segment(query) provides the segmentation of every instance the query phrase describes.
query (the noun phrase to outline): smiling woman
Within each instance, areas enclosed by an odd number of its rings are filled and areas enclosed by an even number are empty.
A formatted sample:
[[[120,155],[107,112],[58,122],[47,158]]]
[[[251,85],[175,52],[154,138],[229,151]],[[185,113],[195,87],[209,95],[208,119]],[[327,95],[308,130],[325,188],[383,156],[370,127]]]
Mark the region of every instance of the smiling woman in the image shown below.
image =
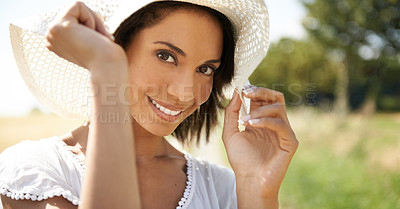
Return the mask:
[[[35,142],[25,141],[7,149],[0,156],[0,192],[3,205],[7,208],[215,208],[278,208],[278,191],[298,143],[287,118],[282,94],[268,89],[247,85],[241,94],[250,99],[250,113],[238,121],[241,104],[240,97],[236,92],[225,110],[224,128],[222,136],[233,171],[226,168],[197,159],[185,152],[177,150],[166,141],[164,137],[173,134],[184,144],[205,132],[207,140],[218,119],[218,110],[222,108],[223,88],[233,84],[243,83],[265,55],[268,43],[268,14],[263,1],[237,1],[233,0],[215,1],[200,0],[186,1],[154,1],[147,0],[121,3],[98,1],[77,2],[51,25],[47,27],[46,23],[58,14],[59,10],[52,11],[35,19],[33,23],[26,22],[10,26],[14,52],[23,77],[34,94],[51,109],[60,115],[86,118],[89,122],[62,136],[57,136]],[[106,26],[113,18],[121,20],[113,35],[108,32]],[[239,122],[247,128],[243,132],[238,129]],[[89,84],[90,90],[81,87]],[[41,36],[45,27],[46,37]],[[81,101],[90,100],[89,105]]]
[[[222,97],[221,85],[226,85],[233,78],[233,56],[222,55],[223,47],[233,55],[233,33],[229,21],[221,15],[214,17],[208,8],[190,5],[184,5],[179,2],[163,2],[149,5],[143,8],[144,15],[139,12],[125,20],[115,34],[116,42],[126,49],[130,66],[131,82],[138,89],[136,93],[144,97],[133,97],[132,115],[145,129],[157,130],[160,135],[169,135],[174,129],[179,140],[183,142],[189,140],[189,136],[196,136],[196,132],[200,133],[204,122],[208,119],[207,123],[211,124],[206,128],[207,136],[212,126],[217,123],[217,108]],[[135,21],[138,21],[140,15],[150,23],[135,36],[129,39],[119,41],[120,37],[126,36],[127,32],[136,33],[129,30],[135,26]],[[152,106],[156,114],[160,119],[158,123],[154,114],[142,114],[146,112],[148,97],[151,102],[157,103],[160,107]],[[231,58],[225,63],[232,63],[229,67],[220,66],[221,56]],[[215,96],[210,97],[213,85],[213,79],[220,83],[214,91]],[[168,111],[180,111],[178,115],[172,116],[164,113]],[[207,110],[208,114],[192,113],[202,109]],[[225,79],[214,79],[214,73],[217,77],[221,72]],[[168,129],[162,128],[167,124],[163,124],[161,119],[168,121]],[[221,25],[229,25],[224,33],[221,29]],[[224,34],[229,37],[224,38],[231,41],[223,44]],[[167,10],[176,10],[181,12],[175,12],[165,17],[170,12]],[[158,17],[158,21],[148,17],[151,13],[152,17]],[[142,115],[148,116],[143,121]],[[190,124],[191,119],[197,122]],[[182,125],[177,126],[186,120]],[[208,99],[208,103],[204,104]]]
[[[205,132],[207,141],[211,130],[216,125],[218,108],[222,107],[221,101],[223,97],[222,92],[223,87],[230,83],[234,74],[234,46],[233,27],[228,19],[220,13],[207,7],[176,2],[163,2],[148,5],[125,20],[115,32],[116,43],[120,44],[128,53],[141,52],[132,43],[134,38],[138,46],[147,47],[152,43],[157,47],[164,47],[152,49],[160,59],[175,66],[148,66],[146,75],[150,75],[146,82],[154,87],[153,91],[160,91],[161,86],[153,86],[155,76],[159,75],[164,81],[159,84],[166,84],[165,80],[169,77],[171,83],[176,83],[176,85],[171,85],[166,89],[173,92],[169,99],[174,100],[171,96],[175,96],[175,100],[179,99],[184,101],[194,96],[193,92],[202,96],[202,100],[192,100],[202,107],[183,112],[184,121],[177,121],[179,125],[173,134],[182,142],[187,142],[195,136],[198,141],[205,123]],[[174,10],[180,10],[184,13],[163,19]],[[184,72],[185,68],[194,74],[193,69],[209,78],[195,74],[191,75]],[[202,63],[187,63],[197,56]],[[165,72],[159,72],[163,68],[176,68],[176,70]],[[135,83],[140,82],[140,77],[130,76],[137,81]],[[148,63],[158,64],[152,60],[146,59]],[[151,27],[160,20],[162,24]],[[145,28],[138,37],[134,35]],[[190,50],[191,54],[187,54],[183,49]],[[195,15],[187,15],[192,11]],[[203,23],[200,18],[206,18]],[[180,45],[169,43],[173,41]],[[141,61],[145,59],[134,57]],[[150,102],[155,100],[150,97]],[[210,92],[213,88],[213,90],[210,98]],[[175,110],[183,110],[181,107]],[[168,95],[164,93],[164,98]],[[181,79],[186,77],[189,79]]]

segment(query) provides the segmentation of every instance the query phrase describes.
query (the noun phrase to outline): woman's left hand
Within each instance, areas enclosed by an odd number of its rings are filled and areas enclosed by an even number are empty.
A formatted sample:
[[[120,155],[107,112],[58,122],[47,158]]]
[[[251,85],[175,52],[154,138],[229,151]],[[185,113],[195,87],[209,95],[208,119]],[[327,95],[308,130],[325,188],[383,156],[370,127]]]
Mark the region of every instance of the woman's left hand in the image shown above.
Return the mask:
[[[264,88],[252,86],[247,86],[244,90],[244,96],[251,99],[250,112],[246,117],[241,118],[244,126],[246,127],[244,131],[239,131],[238,126],[239,112],[241,105],[241,101],[239,95],[235,92],[231,101],[225,111],[225,123],[223,131],[223,139],[227,152],[229,161],[235,173],[238,189],[242,181],[246,186],[245,190],[251,190],[252,194],[259,193],[263,197],[277,197],[279,189],[292,158],[298,146],[298,142],[294,133],[289,123],[286,112],[284,96],[279,92]]]

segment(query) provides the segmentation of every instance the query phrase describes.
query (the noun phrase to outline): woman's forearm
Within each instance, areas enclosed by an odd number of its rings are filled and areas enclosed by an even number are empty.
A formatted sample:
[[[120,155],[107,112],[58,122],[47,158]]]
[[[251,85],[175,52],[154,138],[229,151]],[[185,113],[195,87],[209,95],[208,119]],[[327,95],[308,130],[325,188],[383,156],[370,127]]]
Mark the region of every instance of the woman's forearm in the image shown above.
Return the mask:
[[[82,203],[79,208],[89,209],[93,208],[97,209],[108,208],[123,208],[136,209],[140,208],[140,200],[134,143],[133,138],[134,138],[130,115],[129,105],[123,100],[125,91],[122,88],[128,83],[128,66],[123,62],[121,65],[116,65],[102,66],[95,72],[105,72],[101,74],[92,75],[92,113],[91,117],[86,156],[86,172],[81,195]]]

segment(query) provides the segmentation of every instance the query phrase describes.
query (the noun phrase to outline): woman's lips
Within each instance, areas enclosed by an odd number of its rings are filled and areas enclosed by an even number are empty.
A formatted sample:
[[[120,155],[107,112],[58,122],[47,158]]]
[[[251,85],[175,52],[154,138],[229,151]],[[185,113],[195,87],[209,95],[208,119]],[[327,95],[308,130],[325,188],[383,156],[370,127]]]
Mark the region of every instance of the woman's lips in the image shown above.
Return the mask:
[[[148,96],[148,100],[149,102],[151,107],[156,114],[162,119],[167,121],[172,122],[178,119],[181,114],[182,114],[183,110],[177,110],[175,111],[167,108],[159,104],[154,100],[149,97]]]

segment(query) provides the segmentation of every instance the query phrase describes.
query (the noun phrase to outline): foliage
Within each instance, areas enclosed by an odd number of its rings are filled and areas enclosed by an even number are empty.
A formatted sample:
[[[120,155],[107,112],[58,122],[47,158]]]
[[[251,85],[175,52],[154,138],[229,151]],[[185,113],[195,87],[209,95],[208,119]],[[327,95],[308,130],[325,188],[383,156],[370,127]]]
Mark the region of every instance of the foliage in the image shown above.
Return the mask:
[[[316,42],[299,40],[283,39],[276,43],[271,44],[268,55],[262,62],[254,73],[250,78],[251,83],[280,91],[284,93],[289,106],[304,105],[315,105],[325,99],[331,98],[333,94],[335,82],[335,71],[334,63],[324,55],[322,46]]]
[[[304,1],[302,2],[308,10],[308,14],[304,21],[304,25],[310,34],[330,49],[340,49],[350,58],[357,60],[363,59],[364,60],[376,59],[382,56],[394,56],[400,53],[400,1],[396,0],[326,0]]]
[[[399,74],[400,70],[400,1],[396,0],[309,0],[303,0],[303,5],[308,9],[308,14],[304,21],[304,25],[312,39],[323,45],[326,53],[336,53],[336,61],[343,62],[349,75],[350,83],[349,89],[352,107],[358,107],[365,100],[370,99],[378,102],[378,108],[393,110],[395,109],[400,110],[400,99],[395,99],[400,93],[400,87],[392,82],[387,86],[386,79],[395,78],[398,84],[400,80]],[[385,94],[385,102],[381,102],[380,94]]]
[[[288,106],[307,105],[318,105],[330,110],[335,101],[346,101],[345,107],[349,105],[353,110],[365,107],[368,101],[373,103],[372,108],[377,108],[382,111],[400,111],[400,1],[396,0],[302,0],[309,13],[303,21],[309,35],[306,39],[300,40],[283,39],[276,43],[272,43],[268,54],[251,77],[250,81],[254,84],[282,91],[285,94]]]

